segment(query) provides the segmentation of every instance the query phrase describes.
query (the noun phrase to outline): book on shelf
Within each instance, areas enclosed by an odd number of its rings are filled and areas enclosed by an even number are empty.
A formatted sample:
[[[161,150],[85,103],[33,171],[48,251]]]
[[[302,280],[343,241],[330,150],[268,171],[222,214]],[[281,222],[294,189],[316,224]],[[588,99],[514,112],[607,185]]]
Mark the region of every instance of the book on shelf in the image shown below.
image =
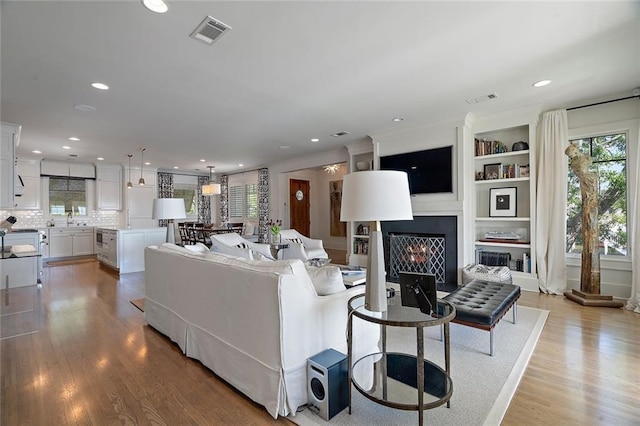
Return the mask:
[[[508,266],[511,259],[511,253],[487,251],[480,248],[476,249],[476,250],[476,264],[482,264],[488,266]]]
[[[500,141],[492,141],[485,139],[480,140],[476,138],[475,141],[475,155],[480,156],[496,154],[507,152],[508,148]]]
[[[353,252],[355,254],[360,254],[364,255],[368,254],[368,246],[369,244],[367,240],[356,240],[354,241]]]

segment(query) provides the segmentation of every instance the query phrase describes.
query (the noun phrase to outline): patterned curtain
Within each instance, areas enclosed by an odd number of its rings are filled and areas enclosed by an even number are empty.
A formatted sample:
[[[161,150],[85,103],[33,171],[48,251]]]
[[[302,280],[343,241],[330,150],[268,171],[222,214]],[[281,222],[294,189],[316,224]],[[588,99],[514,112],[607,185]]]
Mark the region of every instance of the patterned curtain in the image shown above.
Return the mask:
[[[229,217],[228,207],[228,175],[222,175],[220,181],[221,188],[220,201],[220,222],[227,222]]]
[[[158,198],[173,198],[174,193],[173,174],[170,173],[158,172],[158,178],[157,176],[158,184]],[[159,220],[159,226],[163,227],[167,227],[168,220],[164,219],[165,220]]]
[[[267,223],[269,219],[269,177],[268,168],[263,168],[258,170],[258,203],[259,233],[261,242],[267,242]]]
[[[202,196],[202,186],[209,184],[209,176],[198,176],[197,197],[199,201],[197,204],[198,216],[198,222],[207,223],[211,223],[212,216],[211,213],[211,200],[210,196]]]

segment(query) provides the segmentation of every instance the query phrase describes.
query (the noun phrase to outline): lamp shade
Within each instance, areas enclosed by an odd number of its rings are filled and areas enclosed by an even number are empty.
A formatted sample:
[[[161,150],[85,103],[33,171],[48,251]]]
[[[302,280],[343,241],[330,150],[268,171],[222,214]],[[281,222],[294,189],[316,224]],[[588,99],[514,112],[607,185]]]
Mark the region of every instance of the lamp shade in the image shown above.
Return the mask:
[[[368,221],[409,220],[413,219],[407,173],[402,171],[378,170],[353,172],[343,177],[342,201],[340,221]]]
[[[205,196],[216,195],[221,193],[221,188],[220,184],[216,183],[210,183],[202,186],[202,195]]]
[[[153,200],[153,211],[152,215],[153,219],[181,219],[186,218],[186,213],[183,198],[159,198]]]

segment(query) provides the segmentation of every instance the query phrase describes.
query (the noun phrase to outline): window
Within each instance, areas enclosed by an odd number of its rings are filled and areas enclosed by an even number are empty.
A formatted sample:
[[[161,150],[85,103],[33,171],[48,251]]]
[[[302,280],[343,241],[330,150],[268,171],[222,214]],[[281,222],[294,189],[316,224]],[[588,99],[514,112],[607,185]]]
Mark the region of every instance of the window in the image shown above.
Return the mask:
[[[257,219],[258,215],[258,186],[254,183],[250,183],[246,184],[236,185],[229,187],[229,212],[230,218],[237,219]]]
[[[188,184],[174,184],[174,189],[173,198],[183,198],[185,206],[185,211],[188,216],[197,215],[197,207],[196,198],[197,186]]]
[[[627,139],[627,133],[617,133],[602,136],[598,136],[572,140],[571,143],[576,145],[581,153],[592,156],[592,168],[598,175],[598,217],[600,248],[600,253],[606,255],[627,256],[627,165],[626,161]],[[582,245],[581,214],[582,208],[581,193],[577,176],[569,168],[568,187],[567,224],[567,235],[566,248],[568,253],[581,253]]]
[[[80,179],[56,177],[49,177],[49,198],[50,214],[53,216],[63,216],[71,213],[75,216],[87,216],[86,183],[84,179]]]

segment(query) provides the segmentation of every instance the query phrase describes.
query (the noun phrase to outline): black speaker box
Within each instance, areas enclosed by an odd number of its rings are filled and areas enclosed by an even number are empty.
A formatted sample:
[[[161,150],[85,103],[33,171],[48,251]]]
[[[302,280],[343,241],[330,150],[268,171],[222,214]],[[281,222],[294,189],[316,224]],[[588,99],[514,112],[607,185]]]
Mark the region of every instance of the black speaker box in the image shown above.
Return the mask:
[[[328,349],[307,360],[307,374],[308,404],[310,409],[317,412],[324,420],[328,421],[342,410],[348,406],[348,359],[346,355],[333,349]]]

